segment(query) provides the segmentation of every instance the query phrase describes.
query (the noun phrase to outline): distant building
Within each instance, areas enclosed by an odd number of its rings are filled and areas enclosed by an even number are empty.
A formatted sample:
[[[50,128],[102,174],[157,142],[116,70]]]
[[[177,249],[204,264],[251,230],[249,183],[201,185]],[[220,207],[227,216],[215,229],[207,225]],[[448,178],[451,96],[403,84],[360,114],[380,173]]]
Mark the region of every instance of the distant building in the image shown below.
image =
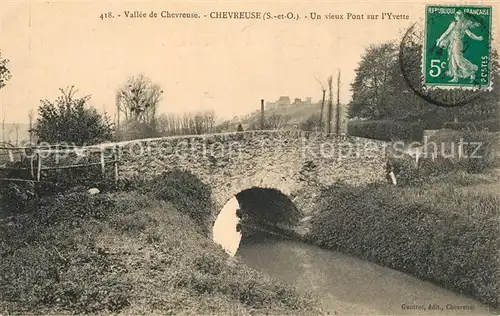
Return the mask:
[[[290,105],[291,104],[291,100],[289,96],[280,96],[280,97],[276,102],[278,107],[285,107]]]

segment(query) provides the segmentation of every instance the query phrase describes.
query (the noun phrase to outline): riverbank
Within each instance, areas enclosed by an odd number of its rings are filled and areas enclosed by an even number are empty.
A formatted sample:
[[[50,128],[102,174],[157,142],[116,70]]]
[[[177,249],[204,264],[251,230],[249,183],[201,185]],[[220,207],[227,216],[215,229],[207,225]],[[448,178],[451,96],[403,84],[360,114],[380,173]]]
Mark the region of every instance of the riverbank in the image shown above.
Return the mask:
[[[315,301],[307,295],[297,293],[294,288],[248,267],[237,259],[229,259],[223,250],[207,237],[188,211],[178,211],[170,202],[159,200],[154,196],[132,191],[92,195],[85,193],[74,193],[51,197],[36,202],[33,209],[11,216],[2,218],[0,226],[0,314],[21,314],[38,313],[52,315],[81,313],[94,314],[159,314],[163,315],[188,314],[217,314],[232,315],[263,314],[296,315],[300,314],[315,315],[322,313]]]

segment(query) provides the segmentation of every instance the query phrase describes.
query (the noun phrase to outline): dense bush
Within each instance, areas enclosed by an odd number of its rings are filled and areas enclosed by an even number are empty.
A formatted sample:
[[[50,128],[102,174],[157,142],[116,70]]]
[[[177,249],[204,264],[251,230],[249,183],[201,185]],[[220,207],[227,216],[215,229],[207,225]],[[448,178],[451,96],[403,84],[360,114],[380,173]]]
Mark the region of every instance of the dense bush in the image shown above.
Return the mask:
[[[78,198],[85,198],[84,194],[89,188],[97,186],[103,191],[103,189],[110,191],[116,191],[121,183],[116,184],[112,181],[106,180],[98,181],[86,179],[73,179],[61,177],[58,182],[18,182],[0,181],[0,215],[14,215],[33,211],[33,208],[39,207],[41,203],[50,197],[54,197],[53,201],[57,201],[64,194],[68,195],[67,201],[71,201],[75,193],[79,193],[83,194]]]
[[[38,110],[38,118],[36,124],[35,132],[40,142],[47,142],[53,144],[65,143],[80,146],[100,143],[106,141],[112,140],[114,136],[114,128],[108,116],[99,114],[96,109],[87,106],[91,96],[79,98],[74,97],[75,91],[73,86],[66,90],[60,89],[62,95],[54,101],[42,100]]]
[[[65,196],[55,196],[34,200],[32,205],[21,214],[17,214],[10,219],[10,223],[6,225],[0,219],[0,258],[0,312],[29,314],[35,312],[42,313],[49,309],[58,313],[97,313],[107,311],[117,312],[129,305],[130,286],[119,271],[120,263],[109,256],[95,243],[98,232],[92,224],[104,221],[116,210],[114,201],[105,195],[90,196],[84,193],[76,193]]]
[[[423,126],[413,123],[389,121],[389,120],[382,121],[366,120],[358,120],[356,121],[349,121],[347,124],[347,134],[354,136],[368,138],[386,141],[418,141],[422,140],[424,132]]]
[[[498,151],[500,148],[500,133],[491,133],[483,131],[445,131],[447,130],[435,134],[424,141],[424,148],[428,157],[423,161],[430,165],[437,165],[432,162],[431,156],[434,152],[441,161],[445,161],[454,165],[454,169],[465,170],[472,173],[485,172],[492,168],[498,166]],[[463,144],[461,152],[460,150],[460,144]],[[435,167],[439,169],[440,165]]]
[[[157,198],[171,203],[181,212],[187,213],[201,228],[203,232],[208,232],[208,228],[214,209],[210,186],[204,183],[193,174],[191,172],[177,169],[166,172],[152,181],[149,188],[153,191]]]
[[[320,115],[316,114],[313,114],[307,118],[304,122],[300,123],[300,129],[306,131],[316,131],[324,127],[324,125],[322,121],[320,123]]]
[[[43,154],[42,164],[43,168],[40,173],[40,182],[34,180],[34,175],[36,179],[36,166],[33,175],[31,170],[38,162],[36,157],[30,149],[26,149],[20,161],[11,162],[7,163],[5,170],[0,168],[0,178],[24,180],[25,181],[0,181],[0,199],[5,196],[4,191],[8,191],[7,187],[13,184],[30,196],[35,196],[39,197],[83,191],[96,187],[103,191],[129,190],[142,184],[140,180],[135,178],[131,179],[115,181],[115,175],[112,163],[107,165],[103,174],[100,163],[96,165],[100,160],[100,156],[99,152],[92,152],[84,156],[79,156],[77,150],[57,153],[55,152]],[[106,149],[103,156],[108,157],[111,155],[110,149]],[[73,168],[56,169],[57,166],[61,167],[74,165]],[[34,161],[30,162],[30,157],[34,157]]]
[[[470,295],[481,301],[496,307],[500,307],[500,247],[499,198],[495,196],[463,193],[444,186],[437,189],[431,190],[413,188],[407,189],[386,185],[376,185],[364,187],[351,187],[347,185],[337,184],[324,190],[319,200],[319,213],[312,221],[312,226],[309,238],[322,247],[348,253],[422,278],[431,280],[453,290]]]
[[[0,182],[0,216],[3,215],[14,214],[20,212],[25,209],[28,204],[33,200],[34,196],[34,188],[32,184],[28,183]]]
[[[421,157],[417,163],[414,156],[406,154],[405,155],[394,157],[389,156],[387,163],[387,172],[394,172],[398,187],[399,186],[413,186],[426,184],[440,178],[444,178],[450,175],[460,173],[465,173],[469,174],[467,170],[467,161],[463,161],[457,162],[456,160],[439,156],[435,158]],[[388,175],[388,182],[391,182]]]
[[[491,119],[489,120],[478,121],[470,122],[448,122],[443,125],[443,128],[448,129],[464,131],[479,131],[500,132],[500,119]]]
[[[103,177],[99,169],[96,171],[89,171],[89,177],[79,177],[65,173],[53,174],[48,176],[41,182],[30,181],[22,182],[0,181],[0,214],[11,215],[28,211],[38,204],[39,199],[43,199],[53,196],[60,196],[64,194],[83,193],[91,188],[96,187],[102,192],[112,192],[136,189],[142,182],[120,180],[116,182],[112,179]]]
[[[11,67],[7,65],[10,63],[10,60],[2,57],[2,53],[0,50],[0,89],[4,87],[7,81],[11,79],[12,75],[9,69]]]

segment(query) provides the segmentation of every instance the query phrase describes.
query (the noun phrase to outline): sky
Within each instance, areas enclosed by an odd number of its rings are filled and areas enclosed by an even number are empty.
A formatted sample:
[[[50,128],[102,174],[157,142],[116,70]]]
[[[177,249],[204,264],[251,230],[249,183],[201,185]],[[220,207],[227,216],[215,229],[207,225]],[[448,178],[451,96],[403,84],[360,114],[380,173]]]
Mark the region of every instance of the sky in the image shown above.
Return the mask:
[[[283,94],[293,99],[310,97],[319,101],[322,93],[317,78],[326,83],[327,77],[341,71],[342,85],[340,89],[341,103],[349,102],[351,95],[349,89],[361,56],[368,45],[390,40],[397,40],[410,25],[424,16],[425,0],[403,1],[256,1],[180,1],[11,1],[1,0],[0,5],[0,48],[3,57],[10,59],[12,78],[0,92],[0,115],[8,122],[27,122],[30,109],[36,111],[41,99],[55,100],[60,93],[58,89],[74,85],[80,96],[91,94],[91,105],[114,116],[116,91],[131,76],[142,73],[164,89],[164,97],[159,106],[159,113],[180,113],[204,110],[214,110],[220,119],[249,113],[260,108],[260,100],[273,101]],[[269,12],[273,15],[291,12],[299,15],[300,20],[240,20],[204,18],[214,11],[240,11]],[[203,17],[199,19],[126,18],[123,11],[135,11],[152,12],[196,12]],[[409,15],[409,20],[367,20],[367,14],[380,14],[384,12]],[[344,20],[310,20],[311,12],[322,14],[344,14]],[[348,13],[365,15],[363,20],[346,20]],[[99,15],[112,11],[115,17],[101,20]],[[439,3],[453,3],[444,0]],[[493,4],[495,11],[499,4]]]

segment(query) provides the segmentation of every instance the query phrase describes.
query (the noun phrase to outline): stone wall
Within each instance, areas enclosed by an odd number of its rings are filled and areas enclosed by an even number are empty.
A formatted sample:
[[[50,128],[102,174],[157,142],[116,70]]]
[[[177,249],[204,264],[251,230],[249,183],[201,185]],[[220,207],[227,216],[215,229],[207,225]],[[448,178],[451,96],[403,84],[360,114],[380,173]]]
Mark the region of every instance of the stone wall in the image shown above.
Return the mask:
[[[120,157],[119,174],[121,178],[131,178],[138,177],[149,178],[173,168],[180,168],[189,170],[211,186],[218,211],[230,198],[243,190],[254,186],[275,188],[290,196],[299,209],[307,213],[314,208],[312,202],[320,187],[331,184],[338,180],[357,185],[378,181],[385,181],[385,143],[357,137],[332,135],[328,136],[310,132],[298,131],[246,131],[248,132],[173,137],[132,141],[113,144],[120,146]]]

